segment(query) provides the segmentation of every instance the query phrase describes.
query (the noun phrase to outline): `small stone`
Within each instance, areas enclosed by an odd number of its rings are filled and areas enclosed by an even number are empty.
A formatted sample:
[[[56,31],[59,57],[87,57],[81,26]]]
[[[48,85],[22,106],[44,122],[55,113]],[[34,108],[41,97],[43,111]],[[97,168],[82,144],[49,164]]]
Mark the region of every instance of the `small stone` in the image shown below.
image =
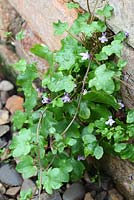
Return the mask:
[[[9,123],[9,112],[6,110],[0,110],[0,125],[1,125]]]
[[[7,125],[0,125],[0,138],[2,136],[10,130],[10,127]]]
[[[0,90],[3,91],[9,91],[13,89],[14,89],[14,85],[10,82],[6,80],[4,80],[0,82]]]
[[[75,183],[73,184],[64,192],[63,196],[63,200],[80,200],[84,198],[85,193],[85,189],[83,185],[79,183]]]
[[[95,199],[96,200],[104,200],[107,194],[106,191],[101,191],[103,192],[98,193]]]
[[[2,183],[0,183],[0,193],[3,194],[6,192],[6,189]]]
[[[32,194],[35,194],[37,189],[35,184],[34,183],[31,179],[25,179],[23,182],[21,189],[21,191],[26,191],[30,189],[32,190]]]
[[[1,98],[0,100],[0,108],[1,110],[3,106],[2,105]]]
[[[49,200],[62,200],[62,199],[59,192],[53,192],[55,193],[51,195],[46,199]]]
[[[7,197],[6,197],[2,194],[0,192],[0,200],[8,200]]]
[[[24,101],[25,100],[21,97],[16,95],[14,95],[8,98],[6,103],[6,107],[12,114],[16,111],[19,110],[24,111],[23,105]]]
[[[124,198],[120,195],[116,189],[112,189],[108,191],[108,200],[123,200]]]
[[[0,148],[2,148],[6,146],[7,144],[7,142],[5,138],[3,137],[1,137],[0,140]]]
[[[9,95],[7,91],[1,91],[0,94],[1,101],[2,105],[5,105],[7,100],[9,97]]]
[[[47,193],[42,193],[40,196],[40,200],[48,200],[48,196],[49,197]],[[39,200],[38,196],[32,199],[33,200]],[[57,198],[56,200],[58,200]]]
[[[20,191],[20,187],[13,187],[9,188],[6,192],[6,195],[13,197],[15,197],[18,193]]]
[[[86,194],[84,200],[94,200],[91,194],[89,192],[87,193]]]
[[[22,177],[20,175],[11,165],[7,164],[3,164],[3,166],[1,163],[0,170],[0,182],[1,182],[10,186],[18,186],[22,185]]]

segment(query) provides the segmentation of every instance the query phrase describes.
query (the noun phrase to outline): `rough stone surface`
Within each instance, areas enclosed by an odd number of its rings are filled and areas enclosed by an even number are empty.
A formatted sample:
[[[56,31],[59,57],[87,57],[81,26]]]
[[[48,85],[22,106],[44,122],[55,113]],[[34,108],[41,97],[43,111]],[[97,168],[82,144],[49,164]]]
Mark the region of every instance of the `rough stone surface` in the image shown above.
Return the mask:
[[[7,124],[9,121],[9,112],[6,110],[0,110],[0,125]]]
[[[22,185],[22,179],[21,177],[17,172],[12,166],[8,164],[3,164],[5,165],[1,165],[0,168],[0,181],[5,184],[12,186],[18,186]]]
[[[8,144],[5,138],[3,137],[1,138],[0,139],[0,148],[2,148],[6,146]]]
[[[2,136],[10,130],[10,127],[7,125],[0,125],[0,138]]]
[[[109,197],[107,198],[110,200],[123,200],[123,197],[116,191],[118,190],[113,189],[111,190],[109,190],[108,193]]]
[[[15,18],[17,20],[19,16],[13,7],[9,4],[8,0],[0,0],[0,31],[1,41],[4,42],[5,42],[6,38],[5,40],[5,35],[4,33],[8,31],[9,31],[9,27],[12,22]]]
[[[6,80],[4,80],[0,82],[0,90],[3,91],[9,91],[13,89],[14,87],[14,85],[10,82]]]
[[[22,16],[28,23],[36,35],[42,39],[42,41],[48,45],[50,49],[54,50],[60,47],[60,39],[64,37],[58,36],[54,36],[53,26],[53,22],[57,22],[59,19],[64,22],[68,22],[71,25],[76,17],[77,17],[77,12],[74,10],[70,9],[69,10],[64,2],[68,2],[64,0],[51,0],[51,2],[47,0],[39,0],[37,4],[37,1],[27,0],[24,1],[20,0],[9,0],[9,1]],[[30,12],[30,17],[29,15]]]
[[[5,45],[0,45],[0,65],[1,63],[0,68],[0,72],[4,74],[4,76],[8,78],[8,80],[10,80],[14,82],[15,82],[17,71],[15,71],[11,65],[17,62],[19,59],[17,55]]]
[[[20,191],[20,187],[13,187],[9,188],[6,192],[6,196],[7,195],[11,197],[15,197],[18,193]]]
[[[3,194],[6,192],[6,189],[2,183],[0,183],[0,193]]]
[[[46,199],[48,200],[62,200],[62,199],[59,192],[54,192],[54,194],[53,194]]]
[[[113,180],[116,185],[117,189],[125,196],[127,200],[133,200],[134,198],[134,177],[133,179],[134,171],[134,164],[127,161],[122,160],[116,157],[113,157],[109,155],[108,156],[104,156],[103,159],[100,160],[98,164],[100,165],[100,169],[101,167],[108,175],[112,177]]]
[[[89,192],[85,194],[84,200],[94,200],[91,194]]]
[[[22,185],[21,190],[22,191],[28,191],[26,190],[32,189],[32,193],[35,194],[37,188],[36,187],[36,186],[33,181],[29,179],[25,179]]]
[[[9,95],[7,91],[1,91],[0,94],[0,98],[2,105],[5,105],[7,100],[9,97]]]
[[[129,108],[134,108],[134,69],[133,65],[134,61],[134,49],[131,47],[127,45],[124,45],[123,54],[124,59],[127,60],[127,65],[124,70],[124,80],[122,80],[126,83],[122,84],[122,91],[121,89],[124,104]]]
[[[21,97],[16,95],[14,95],[8,98],[6,103],[6,107],[12,114],[17,110],[24,111],[23,105],[24,101],[25,100]]]
[[[84,198],[85,192],[84,186],[79,183],[75,183],[73,184],[64,192],[63,196],[63,200],[80,200]]]
[[[49,197],[47,193],[43,193],[40,195],[40,200],[47,200],[48,200],[48,196]],[[37,197],[36,197],[31,200],[39,200],[39,198]],[[57,198],[56,200],[58,200]]]

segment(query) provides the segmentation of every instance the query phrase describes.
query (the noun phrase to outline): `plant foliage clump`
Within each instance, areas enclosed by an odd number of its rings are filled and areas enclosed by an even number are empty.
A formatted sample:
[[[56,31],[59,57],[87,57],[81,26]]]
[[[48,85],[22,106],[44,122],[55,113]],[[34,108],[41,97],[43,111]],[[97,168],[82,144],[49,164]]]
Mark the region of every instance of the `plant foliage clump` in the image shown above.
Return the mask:
[[[14,127],[19,133],[14,137],[10,147],[13,156],[18,158],[17,170],[22,173],[24,178],[27,178],[38,175],[38,183],[39,187],[43,186],[46,191],[51,194],[53,190],[60,188],[63,184],[70,181],[75,181],[81,178],[85,169],[86,157],[91,156],[100,159],[105,152],[120,156],[123,159],[134,161],[134,145],[130,142],[134,135],[134,110],[126,111],[123,104],[120,100],[120,81],[122,77],[122,71],[127,62],[122,59],[121,53],[123,42],[126,38],[125,32],[119,32],[116,36],[112,36],[106,25],[105,20],[110,18],[113,10],[112,6],[106,5],[103,10],[98,10],[97,14],[104,18],[104,20],[95,19],[90,13],[79,14],[77,18],[71,27],[66,23],[59,21],[54,24],[55,34],[59,35],[67,31],[68,35],[61,41],[61,49],[52,53],[46,45],[36,44],[31,48],[31,52],[38,56],[47,60],[50,66],[47,72],[41,81],[41,84],[37,88],[33,87],[33,82],[36,82],[39,77],[38,73],[36,69],[36,64],[26,64],[25,60],[20,60],[15,66],[20,72],[17,80],[17,84],[23,92],[25,97],[25,102],[24,104],[25,112],[17,111],[13,118]],[[77,8],[78,5],[71,3],[68,8]],[[123,113],[124,117],[121,117]]]

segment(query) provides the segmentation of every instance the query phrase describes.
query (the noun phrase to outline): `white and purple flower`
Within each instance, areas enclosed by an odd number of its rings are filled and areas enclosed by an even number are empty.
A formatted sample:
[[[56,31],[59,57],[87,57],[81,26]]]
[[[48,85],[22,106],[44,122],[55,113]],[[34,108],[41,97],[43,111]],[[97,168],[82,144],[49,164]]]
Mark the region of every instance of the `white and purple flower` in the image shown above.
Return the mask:
[[[90,55],[87,51],[86,53],[81,53],[78,55],[82,56],[82,60],[86,60],[90,59]]]
[[[98,38],[102,44],[103,43],[108,42],[108,40],[106,36],[106,32],[103,32],[101,37]]]
[[[70,95],[67,93],[66,92],[62,98],[61,98],[64,103],[69,102],[70,102]]]
[[[119,109],[123,109],[125,106],[122,101],[122,99],[121,101],[119,98],[118,103],[120,107]]]
[[[80,161],[81,160],[85,160],[85,157],[81,155],[78,155],[77,160]]]
[[[42,104],[47,104],[51,102],[51,99],[43,96],[42,99]]]
[[[109,116],[109,119],[104,123],[107,125],[112,126],[115,122],[112,118],[112,116]]]

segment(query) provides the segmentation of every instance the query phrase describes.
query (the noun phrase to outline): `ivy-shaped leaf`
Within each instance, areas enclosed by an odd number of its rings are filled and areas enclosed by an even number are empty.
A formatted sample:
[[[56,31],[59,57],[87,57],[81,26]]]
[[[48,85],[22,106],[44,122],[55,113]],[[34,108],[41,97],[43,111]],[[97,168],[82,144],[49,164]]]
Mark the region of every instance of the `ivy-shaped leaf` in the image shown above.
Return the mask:
[[[28,155],[23,157],[22,157],[19,163],[18,163],[16,168],[19,173],[23,173],[22,174],[25,180],[26,179],[36,175],[37,173],[37,168],[34,164],[34,161],[32,157]]]
[[[130,110],[127,115],[127,123],[134,123],[134,110]]]
[[[62,35],[68,28],[68,23],[64,22],[64,23],[59,20],[58,21],[57,23],[53,23],[54,31],[55,35]]]
[[[95,86],[97,90],[101,90],[101,89],[105,91],[106,93],[111,94],[113,93],[115,88],[114,81],[113,82],[112,78],[114,75],[114,71],[111,71],[106,69],[106,65],[104,64],[100,66],[95,70],[95,77],[89,81],[89,88],[93,87],[94,86]]]
[[[65,76],[64,76],[62,72],[57,72],[57,74],[56,72],[52,78],[50,78],[50,81],[47,85],[50,91],[55,92],[61,91],[64,90],[68,93],[72,92],[75,86],[75,84],[73,80],[73,77],[71,75]]]
[[[105,16],[103,17],[110,18],[112,15],[113,7],[107,4],[103,9],[96,10],[98,11],[95,13],[101,16]]]
[[[61,170],[63,169],[57,168],[55,168],[51,169],[51,167],[48,171],[44,171],[42,174],[42,180],[43,186],[47,193],[52,194],[53,190],[52,192],[53,189],[58,189],[62,186],[63,182],[67,182],[69,181],[69,177],[68,173],[65,173]]]
[[[83,101],[83,102],[80,103],[80,106],[79,117],[86,120],[87,119],[89,119],[90,115],[90,110],[88,106],[88,103]]]
[[[27,113],[23,112],[19,110],[17,110],[13,116],[12,120],[13,124],[16,129],[21,129],[23,125],[27,118]]]
[[[10,149],[14,150],[13,151],[13,153],[12,153],[14,157],[20,157],[26,155],[30,152],[31,148],[31,146],[30,142],[32,138],[31,132],[30,129],[23,128],[19,133],[19,135],[13,137],[12,144],[11,142]]]
[[[94,150],[94,155],[97,160],[99,160],[101,157],[102,159],[102,157],[104,153],[103,148],[101,146],[97,145]]]
[[[53,52],[51,52],[47,46],[42,44],[36,44],[30,49],[31,51],[31,52],[40,57],[43,58],[48,61],[48,62],[51,66],[53,63]]]

